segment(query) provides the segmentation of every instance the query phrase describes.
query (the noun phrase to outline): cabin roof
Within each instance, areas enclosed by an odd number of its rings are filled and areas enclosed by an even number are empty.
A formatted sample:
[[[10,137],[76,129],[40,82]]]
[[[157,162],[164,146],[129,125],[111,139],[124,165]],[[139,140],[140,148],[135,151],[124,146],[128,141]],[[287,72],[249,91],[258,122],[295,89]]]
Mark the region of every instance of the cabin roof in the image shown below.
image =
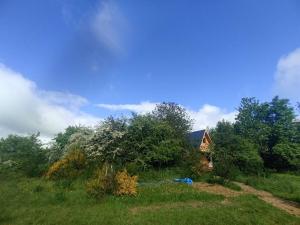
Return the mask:
[[[202,130],[200,130],[189,133],[188,138],[189,139],[191,144],[192,144],[192,146],[197,148],[201,144],[203,137],[205,134],[206,130],[204,129]]]

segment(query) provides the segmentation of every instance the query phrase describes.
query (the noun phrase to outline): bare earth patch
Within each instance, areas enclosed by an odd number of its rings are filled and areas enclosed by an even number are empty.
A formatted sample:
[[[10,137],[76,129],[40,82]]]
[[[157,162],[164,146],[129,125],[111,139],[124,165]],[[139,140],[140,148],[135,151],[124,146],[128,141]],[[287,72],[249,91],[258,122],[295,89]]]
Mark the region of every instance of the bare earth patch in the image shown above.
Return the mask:
[[[244,184],[238,182],[234,182],[242,188],[242,191],[235,191],[222,186],[217,184],[210,184],[201,182],[193,183],[193,187],[201,191],[222,195],[226,197],[234,197],[243,194],[252,194],[256,196],[266,202],[293,215],[298,216],[300,216],[300,207],[297,203],[285,200],[282,199],[274,196],[270,193],[265,191],[258,190],[254,188]]]
[[[223,186],[216,184],[210,184],[202,182],[197,182],[193,184],[193,187],[199,190],[200,191],[208,192],[210,193],[222,195],[226,197],[235,197],[241,195],[242,193],[243,192],[239,191],[232,190]]]

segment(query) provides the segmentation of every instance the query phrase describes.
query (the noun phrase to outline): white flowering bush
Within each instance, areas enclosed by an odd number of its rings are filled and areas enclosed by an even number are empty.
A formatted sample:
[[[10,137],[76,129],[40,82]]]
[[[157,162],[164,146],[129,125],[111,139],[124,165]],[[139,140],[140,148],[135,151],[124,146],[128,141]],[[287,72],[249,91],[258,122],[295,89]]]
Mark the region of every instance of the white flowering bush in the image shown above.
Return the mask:
[[[122,146],[125,134],[127,133],[127,123],[125,119],[115,119],[110,117],[97,127],[94,133],[87,143],[86,149],[86,153],[89,160],[98,162],[107,163],[111,165],[114,164],[122,163],[122,160],[124,160],[125,151]]]

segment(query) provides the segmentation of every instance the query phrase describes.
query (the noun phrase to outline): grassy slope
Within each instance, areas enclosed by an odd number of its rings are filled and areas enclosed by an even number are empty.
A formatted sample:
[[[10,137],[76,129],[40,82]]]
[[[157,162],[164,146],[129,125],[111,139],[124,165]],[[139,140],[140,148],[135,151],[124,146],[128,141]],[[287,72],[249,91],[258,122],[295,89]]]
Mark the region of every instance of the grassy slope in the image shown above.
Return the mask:
[[[294,201],[300,203],[300,176],[288,174],[271,174],[270,176],[266,177],[260,177],[252,176],[248,177],[244,176],[239,177],[238,180],[244,183],[259,189],[271,192],[274,195],[285,199]]]
[[[178,224],[182,225],[186,224],[190,225],[197,224],[257,224],[300,224],[300,219],[289,215],[267,204],[252,196],[243,196],[232,199],[230,204],[221,204],[223,197],[211,194],[198,192],[191,187],[184,185],[176,184],[144,185],[140,187],[140,191],[138,197],[108,197],[101,202],[96,201],[87,197],[84,190],[84,182],[78,181],[67,190],[50,182],[39,179],[15,178],[0,177],[0,224],[106,224]],[[204,204],[193,206],[189,202],[201,202]],[[132,208],[138,209],[133,213]],[[147,210],[138,210],[139,208]]]

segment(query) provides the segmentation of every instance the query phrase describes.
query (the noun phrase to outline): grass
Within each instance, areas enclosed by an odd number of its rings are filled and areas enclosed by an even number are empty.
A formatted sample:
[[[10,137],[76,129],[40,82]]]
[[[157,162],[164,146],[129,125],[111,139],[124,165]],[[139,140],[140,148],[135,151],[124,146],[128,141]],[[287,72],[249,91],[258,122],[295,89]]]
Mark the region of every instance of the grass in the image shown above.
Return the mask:
[[[139,185],[139,194],[135,197],[121,197],[109,196],[102,200],[98,201],[88,197],[84,190],[84,181],[78,180],[72,183],[64,182],[57,183],[35,178],[26,178],[19,176],[0,176],[0,224],[67,224],[103,224],[107,225],[114,224],[177,224],[184,225],[203,224],[207,225],[230,224],[281,224],[290,225],[300,223],[300,219],[290,215],[271,206],[251,195],[245,195],[225,200],[223,196],[200,192],[185,184],[169,183],[159,183],[156,185]]]
[[[246,184],[254,187],[258,189],[263,190],[270,192],[275,196],[300,203],[300,176],[289,174],[281,174],[275,173],[273,174],[269,174],[271,175],[265,177],[251,176],[238,176],[237,180]]]
[[[143,183],[146,182],[154,182],[167,181],[171,181],[176,178],[181,178],[182,176],[182,169],[176,167],[174,168],[169,168],[158,170],[153,170],[155,169],[145,171],[139,173],[139,182]]]

